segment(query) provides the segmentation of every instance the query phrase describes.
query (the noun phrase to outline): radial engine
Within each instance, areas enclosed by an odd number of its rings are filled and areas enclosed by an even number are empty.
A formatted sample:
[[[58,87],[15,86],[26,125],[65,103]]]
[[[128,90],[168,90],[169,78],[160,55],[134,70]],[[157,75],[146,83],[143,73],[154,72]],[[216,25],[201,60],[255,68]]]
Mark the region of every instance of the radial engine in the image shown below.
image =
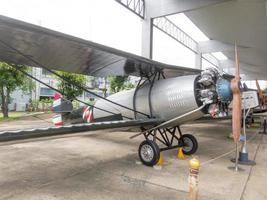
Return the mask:
[[[228,106],[230,103],[232,99],[231,83],[230,80],[224,78],[217,70],[213,68],[209,68],[209,69],[204,70],[201,74],[196,80],[196,84],[197,100],[207,105],[205,108],[205,112],[210,114],[214,118],[227,116],[228,114]]]

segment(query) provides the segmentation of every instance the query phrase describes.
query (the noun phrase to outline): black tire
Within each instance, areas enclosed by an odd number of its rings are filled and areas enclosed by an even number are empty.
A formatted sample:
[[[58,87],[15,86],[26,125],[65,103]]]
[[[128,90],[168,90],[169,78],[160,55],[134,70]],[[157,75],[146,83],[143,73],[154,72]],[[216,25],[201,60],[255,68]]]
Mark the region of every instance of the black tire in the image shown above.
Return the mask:
[[[188,145],[183,147],[183,153],[186,155],[191,155],[195,153],[197,151],[198,147],[198,143],[196,139],[193,135],[189,134],[185,134],[183,135],[182,135],[181,139],[180,139],[182,143],[182,144],[186,145]]]
[[[150,140],[145,140],[140,144],[138,152],[139,156],[140,159],[143,164],[147,166],[152,166],[156,165],[159,160],[160,156],[160,151],[159,147],[154,141]]]

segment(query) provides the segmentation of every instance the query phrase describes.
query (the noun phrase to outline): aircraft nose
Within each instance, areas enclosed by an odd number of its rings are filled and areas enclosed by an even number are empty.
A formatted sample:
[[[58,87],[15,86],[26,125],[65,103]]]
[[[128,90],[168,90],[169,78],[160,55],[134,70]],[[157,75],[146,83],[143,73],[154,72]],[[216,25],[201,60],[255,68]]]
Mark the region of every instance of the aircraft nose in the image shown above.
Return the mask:
[[[216,89],[218,96],[222,102],[227,102],[232,100],[232,95],[231,82],[225,79],[219,79],[216,84]]]

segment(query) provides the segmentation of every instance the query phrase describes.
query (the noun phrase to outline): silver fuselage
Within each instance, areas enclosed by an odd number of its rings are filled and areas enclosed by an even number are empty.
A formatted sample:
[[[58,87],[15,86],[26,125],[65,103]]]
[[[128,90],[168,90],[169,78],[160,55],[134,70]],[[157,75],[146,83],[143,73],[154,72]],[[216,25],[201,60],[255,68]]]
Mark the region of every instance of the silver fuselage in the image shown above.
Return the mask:
[[[135,97],[134,96],[135,89],[119,92],[108,97],[108,99],[133,109],[134,107],[134,98],[135,98],[135,105],[137,111],[150,115],[150,107],[151,107],[152,116],[161,119],[165,121],[175,117],[179,116],[196,109],[199,107],[195,95],[195,83],[196,75],[191,75],[189,76],[184,76],[173,78],[163,79],[156,81],[151,89],[151,97],[149,98],[149,92],[151,84],[145,84],[137,90]],[[132,111],[113,104],[101,99],[102,100],[97,100],[95,106],[110,111],[114,113],[122,114],[122,116],[133,118],[135,117],[134,112]],[[94,109],[94,117],[95,119],[107,116],[111,114],[95,109]],[[193,115],[192,114],[191,120],[197,119],[205,114],[200,111]],[[143,118],[147,117],[141,114],[137,114],[136,116],[138,119]],[[149,107],[149,99],[151,103]]]

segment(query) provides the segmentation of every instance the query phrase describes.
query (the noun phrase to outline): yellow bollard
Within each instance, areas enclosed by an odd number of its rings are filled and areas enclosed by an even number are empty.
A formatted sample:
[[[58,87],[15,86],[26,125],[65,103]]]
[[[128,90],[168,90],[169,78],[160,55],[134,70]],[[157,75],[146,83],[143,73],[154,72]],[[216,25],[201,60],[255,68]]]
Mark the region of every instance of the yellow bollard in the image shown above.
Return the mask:
[[[178,149],[177,157],[180,159],[185,159],[184,152],[183,154],[183,149],[181,147],[179,148]]]
[[[164,162],[163,154],[160,152],[160,157],[158,162],[157,165],[162,166],[163,166]]]
[[[198,182],[199,176],[198,178],[199,173],[200,163],[198,159],[196,158],[191,158],[189,162],[189,171],[190,169],[189,178],[189,200],[197,200],[198,186]]]

